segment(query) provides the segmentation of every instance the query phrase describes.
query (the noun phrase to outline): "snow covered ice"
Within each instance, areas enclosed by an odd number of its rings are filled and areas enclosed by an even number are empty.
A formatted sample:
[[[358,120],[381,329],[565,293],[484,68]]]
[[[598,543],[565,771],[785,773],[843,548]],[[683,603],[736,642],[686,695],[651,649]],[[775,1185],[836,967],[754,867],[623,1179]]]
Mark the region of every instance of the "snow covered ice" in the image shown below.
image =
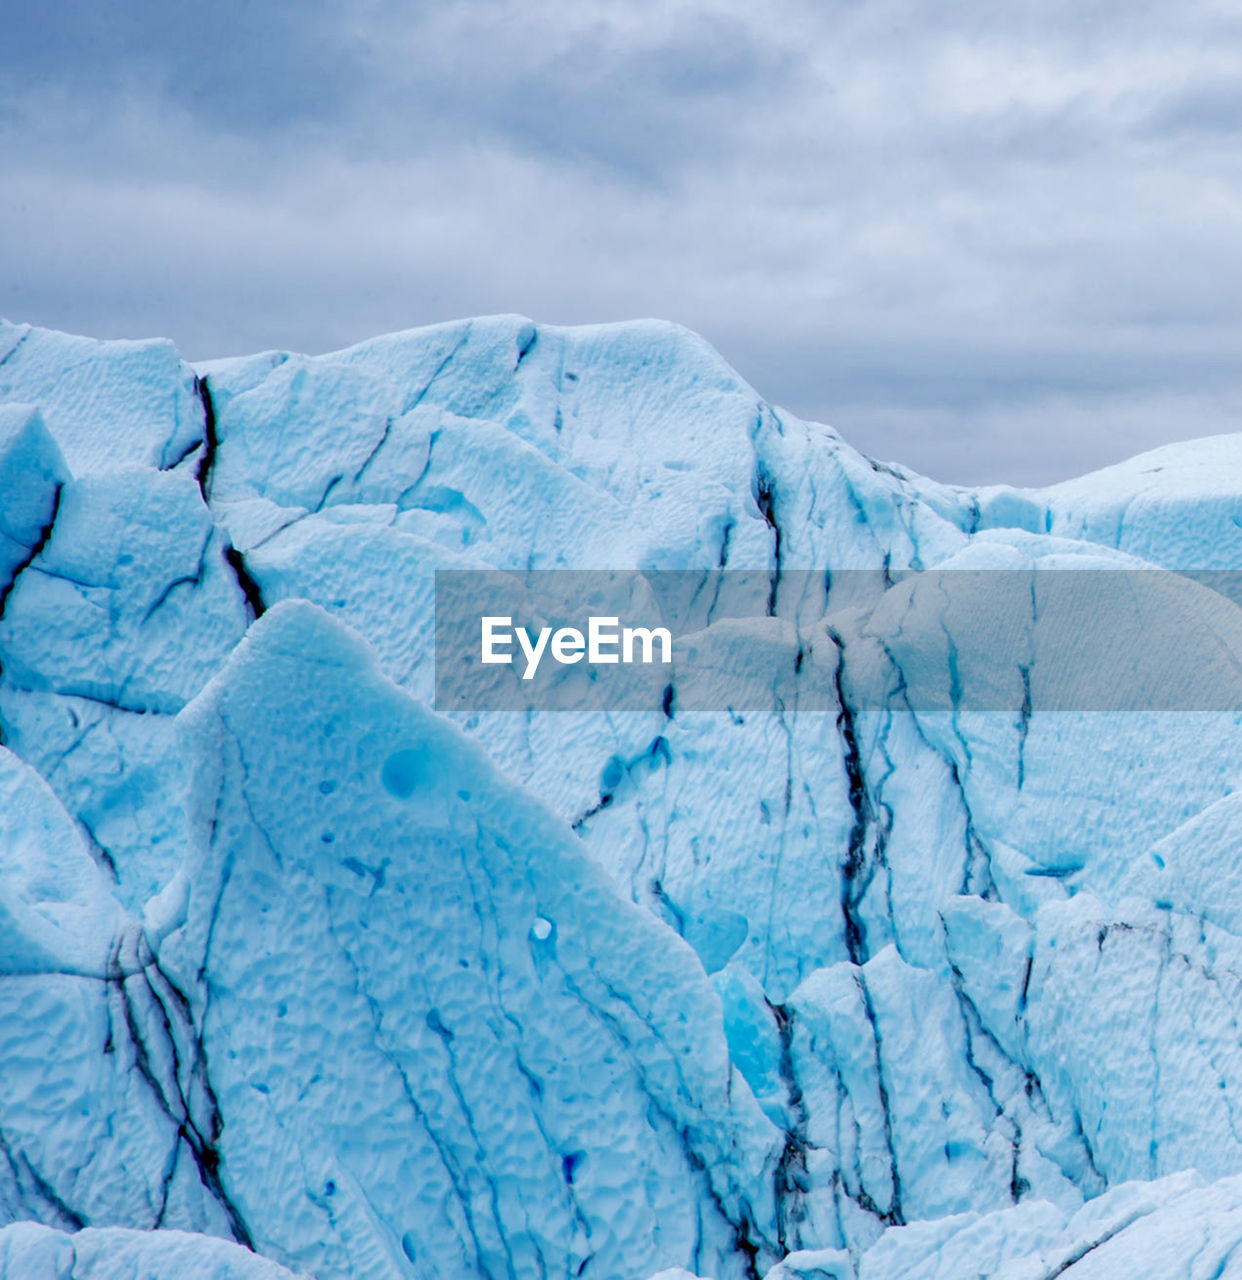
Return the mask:
[[[1063,635],[1048,610],[1008,633],[910,569],[1000,573],[1242,570],[1242,435],[1177,445],[1046,491],[953,488],[865,458],[833,432],[769,406],[695,335],[655,322],[566,330],[501,316],[396,334],[320,358],[274,353],[189,367],[167,342],[101,342],[0,325],[0,1269],[5,1280],[494,1278],[864,1280],[1242,1277],[1242,759],[1233,601],[1208,578],[1160,577],[1109,614],[1139,651],[1184,641],[1168,619],[1192,618],[1181,661],[1215,702],[1040,709]],[[634,711],[434,711],[434,574],[445,569],[749,570],[762,576],[770,616],[746,627],[711,605],[699,641],[727,662],[750,653],[797,671],[791,692],[741,712],[698,710],[687,686]],[[1014,707],[966,706],[962,684],[995,675]],[[848,570],[879,577],[878,599],[849,599]],[[832,705],[810,706],[811,680],[827,681]]]

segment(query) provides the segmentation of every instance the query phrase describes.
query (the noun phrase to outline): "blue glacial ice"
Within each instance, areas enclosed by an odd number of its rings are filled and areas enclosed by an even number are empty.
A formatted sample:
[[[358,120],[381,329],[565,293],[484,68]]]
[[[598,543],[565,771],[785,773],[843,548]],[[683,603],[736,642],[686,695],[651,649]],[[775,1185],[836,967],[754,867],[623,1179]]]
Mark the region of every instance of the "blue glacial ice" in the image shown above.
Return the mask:
[[[1176,445],[1048,490],[953,488],[862,456],[833,431],[771,407],[694,334],[656,322],[564,330],[499,316],[395,334],[321,357],[274,353],[189,367],[167,342],[97,342],[17,325],[0,332],[0,1280],[489,1278],[865,1280],[1242,1277],[1242,735],[1235,710],[1004,711],[957,706],[953,691],[1011,643],[1020,657],[1002,675],[1040,689],[1059,641],[1048,609],[1013,635],[990,629],[917,570],[1242,569],[1242,435]],[[643,711],[434,712],[434,572],[464,569],[750,569],[770,584],[764,628],[704,614],[704,645],[756,644],[832,674],[833,707],[803,712],[783,699],[742,714],[697,710],[675,690]],[[1180,577],[1166,610],[1136,600],[1121,638],[1155,635],[1165,614],[1235,607]],[[1184,665],[1228,687],[1239,668],[1210,628],[1185,650]],[[888,575],[879,601],[854,602],[824,568]],[[912,705],[915,683],[945,687],[948,710]]]

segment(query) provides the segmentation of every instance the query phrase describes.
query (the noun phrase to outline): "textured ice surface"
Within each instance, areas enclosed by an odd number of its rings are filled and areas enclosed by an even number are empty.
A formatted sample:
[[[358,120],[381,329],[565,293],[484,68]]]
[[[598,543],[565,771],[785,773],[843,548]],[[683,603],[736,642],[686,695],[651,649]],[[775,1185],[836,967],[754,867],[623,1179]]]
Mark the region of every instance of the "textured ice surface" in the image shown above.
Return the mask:
[[[157,1277],[169,1280],[296,1280],[294,1273],[229,1241],[177,1231],[140,1231],[112,1228],[87,1228],[70,1234],[31,1222],[19,1222],[0,1229],[0,1276],[5,1280],[153,1280]]]
[[[1062,1276],[1075,1280],[1223,1280],[1242,1275],[1242,1181],[1235,1177],[1207,1185],[1192,1175],[1177,1175],[1154,1183],[1124,1183],[1071,1214],[1060,1212],[1045,1201],[1032,1200],[987,1214],[968,1212],[892,1229],[860,1255],[837,1250],[797,1250],[767,1273],[767,1280],[958,1280],[962,1277],[985,1277],[989,1280],[1042,1280]]]
[[[168,343],[103,343],[12,325],[0,334],[0,1277],[502,1278],[847,1280],[1242,1276],[1242,879],[1242,733],[1232,711],[993,711],[952,705],[953,692],[1011,643],[927,583],[897,583],[877,602],[851,599],[847,576],[790,570],[1242,569],[1242,436],[1181,444],[1045,491],[954,489],[863,457],[832,431],[771,408],[698,338],[666,324],[557,329],[503,316],[396,334],[319,358],[275,353],[189,368]],[[738,714],[683,710],[675,690],[638,712],[434,714],[433,576],[436,569],[747,568],[767,577],[771,618],[747,625],[749,649],[832,676],[833,705],[800,709],[797,696]],[[998,681],[1040,688],[1062,633],[1036,607]],[[1187,671],[1237,675],[1209,627],[1183,655]],[[740,630],[717,601],[703,611],[704,642],[735,653]],[[1168,588],[1186,615],[1233,609],[1222,597],[1180,580]],[[1125,628],[1141,642],[1163,615],[1136,603]],[[910,690],[940,682],[950,706],[912,706]]]
[[[312,605],[288,602],[269,611],[184,719],[194,768],[195,851],[189,863],[185,921],[166,937],[160,954],[190,998],[224,1127],[219,1151],[233,1201],[259,1249],[327,1275],[486,1274],[620,1275],[667,1257],[700,1256],[723,1275],[743,1275],[733,1242],[772,1218],[772,1173],[781,1141],[743,1086],[734,1089],[717,999],[692,950],[648,913],[622,898],[566,827],[500,774],[479,747],[389,683],[362,641]]]

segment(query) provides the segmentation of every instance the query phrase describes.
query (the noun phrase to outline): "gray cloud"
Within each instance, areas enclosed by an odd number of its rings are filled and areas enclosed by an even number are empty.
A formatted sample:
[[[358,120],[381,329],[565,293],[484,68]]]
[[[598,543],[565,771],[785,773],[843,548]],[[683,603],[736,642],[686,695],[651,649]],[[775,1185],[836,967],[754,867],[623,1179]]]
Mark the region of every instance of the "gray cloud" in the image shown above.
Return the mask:
[[[388,0],[198,6],[126,0],[111,8],[65,0],[9,16],[0,56],[0,314],[100,335],[167,333],[193,358],[275,346],[322,351],[388,329],[481,312],[518,311],[565,324],[658,314],[700,329],[769,399],[834,424],[862,447],[952,480],[1045,482],[1167,440],[1241,428],[1242,163],[1235,139],[1242,27],[1230,4],[1021,3],[781,0],[763,13],[739,3],[464,0],[413,6]]]
[[[7,5],[0,51],[0,69],[11,97],[40,101],[50,88],[91,108],[106,110],[119,94],[144,92],[150,108],[162,104],[183,108],[207,125],[256,133],[306,118],[326,118],[343,109],[360,92],[365,72],[365,44],[349,36],[343,9],[331,3],[298,4],[289,0],[268,0],[260,5],[241,0],[215,0],[209,7],[180,0],[127,0],[104,6],[88,0],[48,0],[40,5]]]

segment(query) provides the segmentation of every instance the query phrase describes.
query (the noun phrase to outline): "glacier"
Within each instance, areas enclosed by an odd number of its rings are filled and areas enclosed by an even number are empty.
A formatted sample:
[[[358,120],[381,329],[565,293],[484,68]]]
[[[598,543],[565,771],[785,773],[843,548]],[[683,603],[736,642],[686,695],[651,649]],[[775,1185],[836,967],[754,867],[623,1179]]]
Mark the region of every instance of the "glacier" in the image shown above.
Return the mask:
[[[1242,1277],[1242,746],[1239,654],[1213,628],[1238,605],[1210,589],[1211,575],[1242,569],[1242,434],[1177,444],[1046,490],[953,487],[865,457],[833,431],[770,406],[697,335],[658,321],[563,329],[504,315],[393,334],[320,357],[280,352],[188,365],[169,342],[100,341],[0,323],[0,1278],[482,1279],[861,1280]],[[743,570],[763,576],[770,625],[745,634],[713,604],[702,619],[705,642],[793,666],[792,688],[743,713],[698,709],[673,686],[642,710],[434,711],[437,570]],[[1004,710],[957,705],[957,682],[990,662],[999,636],[903,571],[1180,573],[1168,606],[1207,620],[1182,657],[1221,696],[1207,708]],[[1028,695],[1055,653],[1052,620],[1035,609],[1017,637]],[[1160,627],[1156,597],[1121,616],[1139,641]],[[879,600],[850,599],[851,570],[882,577]],[[828,675],[832,706],[799,705],[799,687]],[[945,684],[949,709],[919,705],[917,681]]]

